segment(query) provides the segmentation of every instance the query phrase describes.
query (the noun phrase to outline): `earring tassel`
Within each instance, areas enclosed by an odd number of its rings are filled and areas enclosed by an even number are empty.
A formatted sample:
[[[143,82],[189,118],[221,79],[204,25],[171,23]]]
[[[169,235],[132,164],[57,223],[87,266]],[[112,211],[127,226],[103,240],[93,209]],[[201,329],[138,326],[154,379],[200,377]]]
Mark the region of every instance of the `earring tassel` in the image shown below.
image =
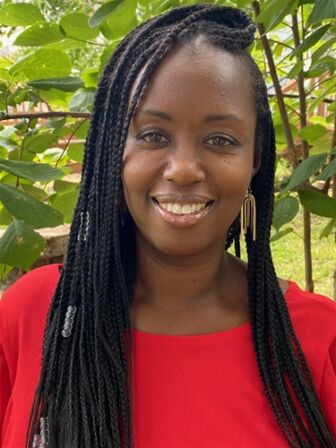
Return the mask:
[[[249,228],[252,235],[252,240],[255,241],[256,239],[256,202],[254,196],[249,190],[243,201],[241,209],[241,232],[242,236],[247,234]]]

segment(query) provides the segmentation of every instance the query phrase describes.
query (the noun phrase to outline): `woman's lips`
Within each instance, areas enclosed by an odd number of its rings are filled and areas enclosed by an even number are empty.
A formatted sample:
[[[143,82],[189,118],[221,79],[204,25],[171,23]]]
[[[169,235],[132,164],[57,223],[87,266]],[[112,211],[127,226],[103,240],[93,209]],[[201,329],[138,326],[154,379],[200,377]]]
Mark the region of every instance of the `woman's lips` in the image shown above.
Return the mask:
[[[204,209],[193,213],[187,214],[175,214],[167,210],[161,206],[159,202],[152,198],[152,202],[157,213],[159,213],[162,218],[167,222],[173,225],[180,227],[187,227],[192,225],[196,223],[206,215],[209,211],[214,201],[209,202]]]

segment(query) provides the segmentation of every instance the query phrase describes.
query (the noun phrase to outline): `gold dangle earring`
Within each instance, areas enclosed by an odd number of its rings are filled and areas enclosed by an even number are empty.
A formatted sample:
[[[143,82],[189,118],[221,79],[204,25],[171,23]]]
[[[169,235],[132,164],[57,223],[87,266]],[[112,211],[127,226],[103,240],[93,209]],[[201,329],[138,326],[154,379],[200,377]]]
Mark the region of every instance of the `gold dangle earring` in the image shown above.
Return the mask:
[[[255,241],[256,239],[256,203],[255,198],[252,193],[250,186],[244,198],[241,210],[240,221],[241,219],[241,235],[246,235],[249,227],[252,236],[252,240]]]

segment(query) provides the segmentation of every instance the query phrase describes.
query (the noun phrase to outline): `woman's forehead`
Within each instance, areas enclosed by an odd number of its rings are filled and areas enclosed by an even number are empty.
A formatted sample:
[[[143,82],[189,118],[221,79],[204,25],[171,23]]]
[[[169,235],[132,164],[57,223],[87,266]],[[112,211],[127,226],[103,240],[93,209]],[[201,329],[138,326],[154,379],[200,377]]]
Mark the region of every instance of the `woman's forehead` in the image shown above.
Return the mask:
[[[158,66],[150,79],[144,96],[141,101],[141,108],[166,108],[172,110],[177,104],[188,112],[188,107],[209,109],[210,113],[221,109],[221,107],[229,108],[231,113],[240,113],[243,109],[244,115],[255,114],[254,96],[252,90],[250,76],[247,71],[247,65],[242,58],[229,52],[205,43],[201,41],[197,46],[193,44],[192,48],[188,45],[178,47],[169,53]],[[138,79],[133,87],[133,95],[138,81],[142,75],[140,73]]]

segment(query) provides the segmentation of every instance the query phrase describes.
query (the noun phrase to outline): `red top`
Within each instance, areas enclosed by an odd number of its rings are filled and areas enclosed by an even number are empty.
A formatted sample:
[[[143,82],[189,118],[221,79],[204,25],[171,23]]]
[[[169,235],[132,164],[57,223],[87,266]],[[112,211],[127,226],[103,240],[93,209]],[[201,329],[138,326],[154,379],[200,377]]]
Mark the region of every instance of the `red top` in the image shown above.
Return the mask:
[[[263,393],[253,349],[250,323],[244,323],[232,329],[200,335],[183,336],[155,334],[134,330],[134,376],[133,380],[135,448],[283,448],[288,446]],[[35,269],[24,276],[8,289],[0,303],[0,431],[2,435],[2,448],[20,448],[24,447],[30,409],[35,388],[39,378],[43,333],[47,311],[59,276],[59,265],[55,264]],[[295,282],[291,282],[285,297],[295,330],[308,362],[322,406],[332,431],[336,435],[336,304],[326,297],[301,290]]]

